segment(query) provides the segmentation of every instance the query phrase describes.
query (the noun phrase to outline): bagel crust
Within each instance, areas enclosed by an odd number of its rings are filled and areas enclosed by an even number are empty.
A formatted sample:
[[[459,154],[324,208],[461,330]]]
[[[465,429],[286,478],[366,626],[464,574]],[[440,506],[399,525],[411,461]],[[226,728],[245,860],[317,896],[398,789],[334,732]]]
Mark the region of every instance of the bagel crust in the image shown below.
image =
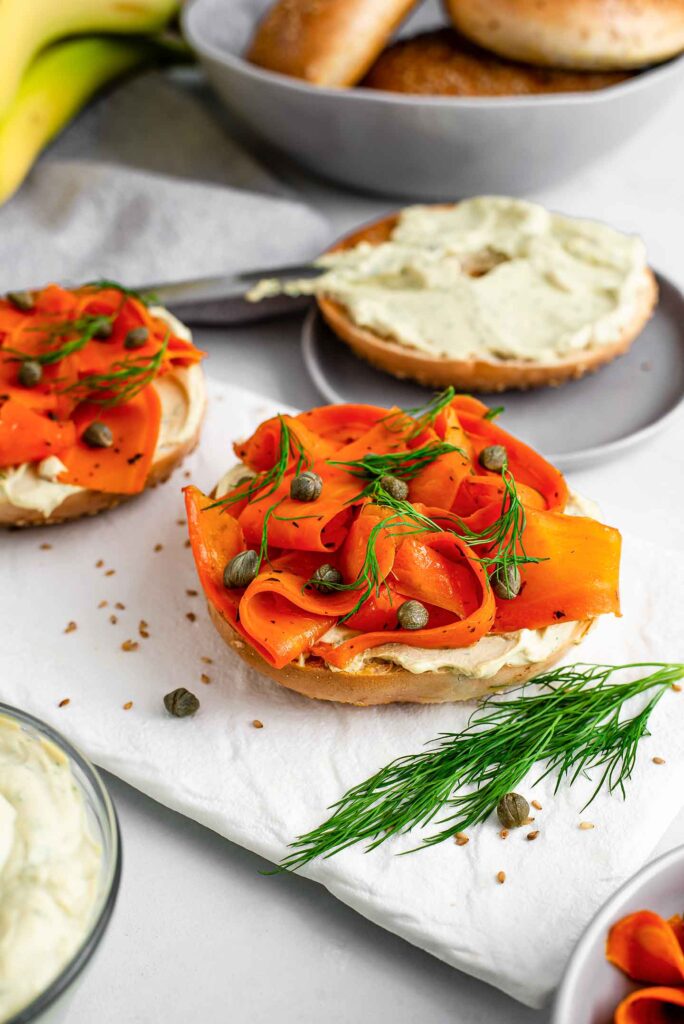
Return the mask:
[[[603,73],[590,73],[541,68],[504,59],[479,47],[451,29],[443,28],[398,41],[383,52],[361,84],[368,88],[417,95],[445,95],[471,97],[524,95],[595,90],[617,84],[629,76],[625,72]]]
[[[680,0],[476,0],[445,0],[445,5],[455,27],[472,41],[504,57],[541,66],[585,70],[633,69],[666,60],[684,50],[684,3]]]
[[[415,0],[288,0],[279,0],[269,10],[259,24],[247,52],[247,60],[271,71],[302,79],[316,85],[330,87],[347,87],[357,83],[376,59],[395,29],[415,4]]]
[[[325,296],[317,296],[317,303],[322,315],[334,333],[348,344],[357,355],[379,369],[401,379],[411,379],[428,387],[442,388],[452,385],[458,390],[471,391],[498,392],[510,389],[528,389],[545,386],[557,386],[595,371],[627,351],[638,336],[654,310],[658,295],[657,283],[651,269],[645,268],[632,319],[614,341],[578,351],[567,357],[548,363],[511,359],[453,359],[431,355],[379,335],[356,324],[341,304]],[[389,239],[398,220],[397,213],[363,228],[342,239],[331,251],[354,247],[363,241],[376,245]]]
[[[580,643],[593,624],[591,619],[578,623],[568,640],[543,661],[523,666],[505,665],[494,675],[488,678],[473,678],[461,673],[441,672],[412,673],[388,662],[377,662],[360,672],[331,671],[321,659],[311,659],[303,666],[292,663],[279,670],[264,660],[232,627],[209,602],[209,615],[218,632],[229,647],[251,668],[289,689],[311,698],[361,706],[370,706],[401,702],[425,704],[477,700],[504,689],[520,685],[551,668],[575,645]]]

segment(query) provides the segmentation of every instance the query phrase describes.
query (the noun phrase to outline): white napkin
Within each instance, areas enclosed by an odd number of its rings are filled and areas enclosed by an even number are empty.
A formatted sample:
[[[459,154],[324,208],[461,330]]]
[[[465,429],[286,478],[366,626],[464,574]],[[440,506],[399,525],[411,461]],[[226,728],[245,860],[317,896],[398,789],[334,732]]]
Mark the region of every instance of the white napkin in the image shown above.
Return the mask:
[[[282,858],[292,837],[322,822],[327,807],[353,785],[398,755],[416,752],[439,732],[461,729],[473,707],[452,705],[363,709],[306,700],[247,670],[223,645],[208,620],[202,597],[186,593],[198,587],[184,527],[181,494],[187,468],[165,485],[103,516],[54,529],[6,533],[0,537],[1,591],[0,697],[44,718],[78,744],[97,763],[153,797],[274,862]],[[573,944],[598,906],[644,860],[684,802],[684,694],[667,693],[652,718],[652,738],[642,741],[627,802],[603,794],[586,812],[580,812],[591,788],[583,782],[554,796],[552,778],[532,791],[527,783],[518,788],[543,804],[535,815],[539,838],[529,843],[526,828],[501,841],[494,820],[471,830],[469,845],[444,844],[403,858],[395,854],[416,842],[416,835],[388,843],[367,855],[358,846],[304,871],[365,916],[460,969],[489,982],[529,1005],[540,1006],[555,986]],[[684,599],[684,583],[667,551],[626,536],[622,582],[624,618],[604,620],[574,660],[610,662],[682,659],[680,612]],[[246,435],[277,407],[269,400],[213,382],[211,407],[200,450],[187,463],[194,482],[208,490],[230,462],[230,440]],[[195,718],[173,719],[163,710],[162,695],[183,684],[200,696],[201,708]],[[120,646],[127,639],[139,640],[139,649],[125,653]],[[138,638],[139,620],[149,623],[150,639]],[[595,823],[593,831],[578,829],[581,819]],[[75,631],[64,633],[70,619],[78,623]],[[505,885],[495,880],[505,870]]]
[[[53,280],[75,282],[109,276],[130,285],[184,279],[312,259],[331,240],[330,229],[323,217],[290,197],[273,177],[239,146],[193,95],[191,81],[154,72],[123,86],[96,104],[60,138],[55,148],[31,173],[19,192],[0,211],[0,290],[32,286]]]

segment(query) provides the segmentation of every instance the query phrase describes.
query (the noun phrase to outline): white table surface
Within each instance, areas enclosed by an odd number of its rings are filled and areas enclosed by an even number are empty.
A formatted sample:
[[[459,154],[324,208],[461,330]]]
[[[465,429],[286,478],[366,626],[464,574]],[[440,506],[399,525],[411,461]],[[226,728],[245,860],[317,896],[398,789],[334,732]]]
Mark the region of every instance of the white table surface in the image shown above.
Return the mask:
[[[100,954],[76,995],[69,1024],[182,1024],[195,1020],[203,1024],[365,1022],[385,1017],[397,1024],[451,1022],[455,1024],[543,1024],[549,1012],[532,1012],[479,982],[462,975],[361,918],[311,882],[292,876],[262,877],[263,861],[192,822],[166,810],[117,780],[107,777],[120,817],[124,842],[124,874],[117,910]],[[682,132],[683,92],[678,100],[623,150],[575,179],[532,197],[554,208],[603,219],[645,237],[653,264],[683,285],[682,242],[684,235],[684,136]],[[667,537],[669,546],[684,547],[684,482],[679,455],[672,473],[671,445],[684,436],[682,417],[655,440],[622,460],[622,493],[606,493],[600,468],[576,474],[573,481],[581,492],[622,510],[621,525]],[[217,377],[246,386],[303,408],[319,400],[304,368],[298,344],[299,319],[198,334],[210,357],[206,368]],[[298,192],[317,205],[331,220],[331,236],[395,206],[396,202],[344,193],[310,178],[268,155],[268,163]],[[684,842],[684,813],[659,844],[658,853]],[[658,479],[657,491],[646,483]]]

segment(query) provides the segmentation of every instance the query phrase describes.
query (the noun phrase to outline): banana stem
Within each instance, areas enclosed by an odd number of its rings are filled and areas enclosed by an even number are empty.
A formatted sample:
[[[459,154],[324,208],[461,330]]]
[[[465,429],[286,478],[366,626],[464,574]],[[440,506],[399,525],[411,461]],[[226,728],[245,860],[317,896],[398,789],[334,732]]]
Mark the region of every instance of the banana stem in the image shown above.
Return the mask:
[[[85,37],[57,43],[42,52],[30,66],[11,104],[0,121],[0,204],[5,202],[19,187],[40,152],[92,97],[100,89],[117,78],[145,66],[153,65],[168,59],[168,51],[151,40],[108,37]]]

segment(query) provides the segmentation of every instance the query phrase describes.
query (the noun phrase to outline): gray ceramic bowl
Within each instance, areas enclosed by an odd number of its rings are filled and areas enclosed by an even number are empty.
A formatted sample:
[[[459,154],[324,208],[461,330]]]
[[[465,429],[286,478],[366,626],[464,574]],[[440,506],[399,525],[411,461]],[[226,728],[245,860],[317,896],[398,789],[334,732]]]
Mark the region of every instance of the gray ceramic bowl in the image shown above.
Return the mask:
[[[489,193],[524,194],[570,175],[618,146],[641,128],[675,93],[684,73],[684,56],[616,86],[594,92],[505,98],[416,97],[364,89],[327,89],[257,68],[241,58],[259,15],[271,0],[194,0],[184,11],[183,29],[221,100],[254,133],[310,169],[347,186],[415,199],[453,199],[466,194]],[[435,3],[421,7],[404,31],[430,26],[444,19]]]
[[[551,1024],[611,1024],[617,1004],[636,987],[605,959],[606,938],[611,925],[628,913],[643,909],[653,910],[666,918],[681,912],[684,902],[684,846],[680,846],[647,865],[627,882],[600,910],[582,936],[569,962],[554,1005]]]

